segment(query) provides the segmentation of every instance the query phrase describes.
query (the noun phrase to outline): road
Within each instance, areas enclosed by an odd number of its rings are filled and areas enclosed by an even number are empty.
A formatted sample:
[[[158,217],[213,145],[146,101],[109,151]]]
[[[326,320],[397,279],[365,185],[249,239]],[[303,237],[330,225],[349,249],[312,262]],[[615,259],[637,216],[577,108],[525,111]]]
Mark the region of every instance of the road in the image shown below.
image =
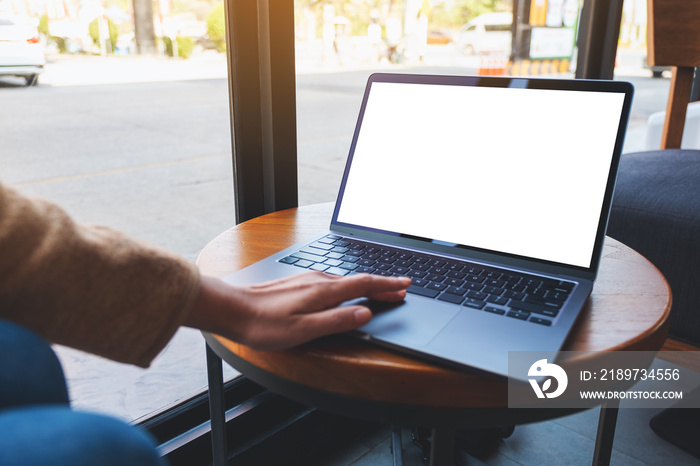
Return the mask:
[[[225,62],[224,56],[208,55],[190,60],[54,56],[36,88],[25,88],[10,80],[0,80],[0,126],[3,134],[0,152],[0,179],[25,192],[55,200],[82,222],[108,225],[191,258],[213,237],[233,224],[231,149]],[[374,71],[468,74],[476,72],[474,59],[444,66],[428,61],[421,66],[399,65],[362,66],[333,72],[302,67],[297,80],[299,183],[301,204],[334,201],[367,76]],[[669,80],[651,78],[642,70],[629,73],[637,89],[626,151],[641,149],[646,119],[651,112],[663,109]]]

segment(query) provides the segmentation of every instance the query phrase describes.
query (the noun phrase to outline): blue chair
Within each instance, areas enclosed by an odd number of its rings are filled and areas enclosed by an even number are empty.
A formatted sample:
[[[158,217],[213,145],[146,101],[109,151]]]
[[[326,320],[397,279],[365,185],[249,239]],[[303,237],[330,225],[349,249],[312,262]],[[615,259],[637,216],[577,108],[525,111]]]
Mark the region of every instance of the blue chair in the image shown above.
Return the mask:
[[[94,465],[113,466],[165,466],[155,449],[153,440],[145,433],[121,421],[107,416],[75,411],[70,408],[68,391],[62,368],[57,357],[47,342],[31,331],[14,323],[0,320],[0,463],[4,466],[38,466],[51,464],[57,466],[90,466]]]
[[[687,106],[691,96],[695,70],[700,64],[700,5],[698,1],[678,0],[648,0],[648,63],[653,66],[672,66],[672,75],[660,150],[627,154],[622,157],[607,231],[608,235],[621,241],[641,253],[659,268],[669,283],[673,297],[670,319],[669,337],[700,346],[700,150],[687,150],[681,149]],[[650,426],[660,437],[700,458],[700,410],[686,407],[682,409],[668,408],[651,419]],[[700,397],[700,389],[683,399],[686,405]]]

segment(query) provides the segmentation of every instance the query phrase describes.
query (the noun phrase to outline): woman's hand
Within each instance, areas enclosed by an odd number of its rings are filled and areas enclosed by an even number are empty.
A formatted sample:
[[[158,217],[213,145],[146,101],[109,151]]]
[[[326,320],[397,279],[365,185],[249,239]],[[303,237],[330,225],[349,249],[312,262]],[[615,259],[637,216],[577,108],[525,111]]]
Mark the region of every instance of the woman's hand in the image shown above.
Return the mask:
[[[404,277],[384,277],[376,275],[360,274],[342,277],[316,272],[307,273],[247,287],[231,286],[219,280],[202,276],[202,286],[195,306],[185,325],[218,334],[256,349],[268,350],[289,348],[325,335],[344,332],[360,327],[370,321],[372,316],[369,309],[361,305],[340,306],[343,302],[362,297],[391,302],[404,300],[411,279]]]

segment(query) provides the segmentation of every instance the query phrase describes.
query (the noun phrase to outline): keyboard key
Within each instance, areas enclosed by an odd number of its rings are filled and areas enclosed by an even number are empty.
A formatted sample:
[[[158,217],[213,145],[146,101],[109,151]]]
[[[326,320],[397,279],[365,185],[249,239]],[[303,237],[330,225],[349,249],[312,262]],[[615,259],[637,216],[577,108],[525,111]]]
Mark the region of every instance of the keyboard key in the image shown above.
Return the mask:
[[[574,283],[570,282],[561,282],[553,288],[557,291],[568,292],[572,291],[575,285]]]
[[[415,270],[424,271],[428,271],[430,268],[430,266],[424,263],[413,262],[410,266],[411,269]]]
[[[291,255],[300,259],[301,259],[313,262],[322,262],[326,260],[326,257],[313,254],[306,253],[301,251],[293,254]]]
[[[444,284],[445,283],[452,286],[461,287],[465,282],[465,281],[460,279],[454,278],[448,278],[444,280]]]
[[[529,313],[526,313],[514,311],[509,311],[506,315],[509,317],[511,317],[522,320],[527,320],[529,316]]]
[[[407,274],[408,273],[410,269],[406,268],[408,267],[397,266],[393,266],[390,270],[392,272],[399,275]]]
[[[430,283],[429,280],[428,280],[421,278],[412,278],[412,284],[422,287],[425,286]]]
[[[482,309],[486,304],[486,302],[482,300],[477,299],[468,297],[463,304],[463,306],[465,306],[477,309]]]
[[[345,276],[351,271],[337,267],[331,267],[324,272],[334,275]]]
[[[332,245],[320,241],[313,243],[310,245],[311,247],[321,249],[326,251],[330,251],[333,247]]]
[[[547,319],[536,317],[532,316],[534,317],[530,317],[529,321],[535,323],[542,325],[548,326],[552,326],[552,321]]]
[[[335,259],[328,259],[322,263],[325,265],[332,266],[338,266],[342,264],[343,263],[341,260]]]
[[[330,266],[324,264],[318,263],[316,263],[309,267],[310,270],[320,271],[323,272],[327,270]]]
[[[508,304],[511,308],[528,312],[540,314],[551,317],[555,317],[558,313],[558,309],[548,308],[535,304],[527,302],[519,301],[512,301]]]
[[[531,296],[527,296],[523,301],[531,303],[549,307],[555,309],[559,309],[562,307],[563,303],[560,301],[549,300],[548,298],[543,298]]]
[[[356,264],[349,262],[343,262],[340,266],[339,264],[339,268],[352,271],[353,271],[360,267]]]
[[[507,290],[503,295],[503,297],[510,298],[516,300],[522,300],[526,297],[524,293]]]
[[[294,265],[298,267],[307,268],[313,265],[315,263],[314,262],[302,259],[300,260],[299,260],[292,265]]]
[[[491,295],[489,295],[486,299],[487,302],[499,305],[505,305],[508,303],[509,299],[501,296]]]
[[[425,287],[429,289],[433,289],[439,291],[443,291],[448,287],[446,284],[435,282],[429,282]]]
[[[312,247],[308,247],[301,249],[300,253],[301,252],[316,255],[324,256],[326,255],[328,251]]]
[[[428,273],[423,271],[417,270],[410,270],[407,274],[406,272],[406,276],[412,277],[421,278],[425,277],[427,274]]]
[[[502,288],[494,287],[487,286],[480,290],[491,295],[498,296],[502,295],[505,291],[506,290]]]
[[[485,300],[488,296],[488,294],[482,292],[478,292],[473,290],[469,290],[466,296],[472,298],[480,300]]]
[[[462,285],[466,288],[476,291],[481,291],[484,287],[485,286],[479,283],[469,282],[468,282],[464,285]]]
[[[547,300],[564,301],[568,298],[568,293],[557,292],[555,291],[551,291],[547,293],[545,297]]]
[[[455,304],[461,304],[464,299],[462,296],[457,295],[446,292],[438,296],[438,300],[449,302]]]
[[[462,296],[468,291],[464,288],[463,288],[455,286],[449,286],[446,291],[449,293],[461,296]]]
[[[293,264],[299,260],[300,259],[292,256],[288,256],[279,260],[279,262],[285,263],[288,264]]]
[[[489,312],[501,315],[504,315],[506,311],[500,308],[499,308],[488,306],[483,309],[483,310]]]
[[[425,297],[434,298],[440,294],[441,291],[433,290],[412,284],[407,288],[407,292]]]

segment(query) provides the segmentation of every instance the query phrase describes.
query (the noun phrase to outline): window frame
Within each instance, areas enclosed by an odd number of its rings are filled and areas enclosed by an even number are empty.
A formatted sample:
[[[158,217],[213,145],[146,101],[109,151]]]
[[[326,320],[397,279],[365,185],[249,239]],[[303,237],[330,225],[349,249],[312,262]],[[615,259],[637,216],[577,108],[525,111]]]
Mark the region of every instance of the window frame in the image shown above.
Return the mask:
[[[224,0],[226,35],[235,212],[236,224],[268,213],[298,206],[294,10],[294,1],[259,0]],[[245,394],[252,389],[244,376],[224,385],[219,371],[222,361],[207,347],[210,376],[219,387],[187,400],[176,407],[144,420],[138,425],[147,430],[172,433],[172,438],[158,438],[162,445],[180,439],[184,449],[191,444],[182,436],[191,435],[191,428],[184,419],[199,419],[203,403],[209,405],[212,400],[230,411],[243,404],[253,402],[258,407],[273,403],[273,398],[257,392]],[[578,42],[579,50],[576,79],[612,79],[623,4],[623,0],[585,0],[581,14]],[[267,423],[266,410],[258,408],[243,418],[237,416],[226,421],[227,426],[244,422]],[[289,424],[284,432],[293,432],[295,423],[308,422],[313,417],[312,409]],[[273,439],[271,435],[256,442],[256,446]],[[520,3],[529,0],[513,0],[514,12]],[[593,32],[599,30],[605,33],[596,36]],[[230,400],[237,400],[232,408]],[[193,416],[193,409],[200,414]]]

